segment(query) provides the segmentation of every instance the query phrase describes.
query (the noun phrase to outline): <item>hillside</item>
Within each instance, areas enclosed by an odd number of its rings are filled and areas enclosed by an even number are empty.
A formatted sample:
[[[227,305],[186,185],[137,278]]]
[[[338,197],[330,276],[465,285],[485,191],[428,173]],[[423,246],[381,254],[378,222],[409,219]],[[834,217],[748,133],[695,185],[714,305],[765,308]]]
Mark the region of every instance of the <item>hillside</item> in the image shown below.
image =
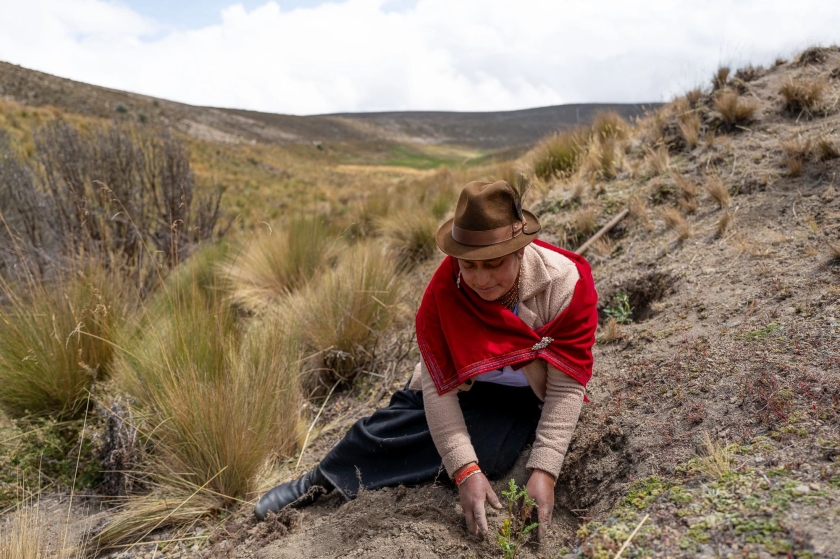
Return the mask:
[[[34,107],[52,106],[66,112],[100,118],[114,118],[168,123],[194,138],[227,143],[255,142],[277,144],[321,142],[382,142],[450,144],[485,150],[493,150],[530,144],[551,132],[590,121],[595,112],[602,110],[615,110],[626,118],[640,116],[646,105],[598,104],[568,105],[507,112],[469,113],[424,112],[355,113],[309,116],[294,116],[241,110],[194,106],[86,84],[0,62],[0,97]]]
[[[88,86],[5,65],[0,70],[14,77],[16,95],[2,79],[3,95],[37,107],[60,102],[89,118],[111,118],[113,103],[123,103],[133,118],[142,110],[177,123],[182,130],[201,137],[193,154],[208,178],[223,168],[255,207],[271,204],[277,220],[300,213],[292,195],[279,189],[316,190],[307,201],[348,243],[383,242],[392,250],[414,243],[406,229],[430,237],[454,202],[454,189],[475,178],[509,177],[514,169],[526,171],[534,184],[527,205],[542,219],[543,239],[573,250],[626,207],[631,214],[588,252],[599,294],[600,327],[588,397],[557,484],[553,523],[546,543],[524,547],[518,559],[679,557],[840,558],[840,248],[840,48],[810,48],[795,59],[766,68],[720,69],[711,82],[629,124],[614,115],[601,115],[587,132],[568,132],[536,146],[514,162],[454,165],[464,151],[443,145],[428,151],[391,144],[393,138],[440,139],[457,136],[460,123],[491,144],[502,126],[531,134],[544,110],[568,121],[571,109],[552,108],[483,115],[432,113],[293,117],[199,108]],[[335,493],[302,510],[290,510],[257,524],[251,513],[257,490],[219,506],[218,494],[161,494],[166,504],[143,543],[109,552],[111,558],[229,559],[502,557],[494,537],[481,542],[469,538],[455,491],[446,483],[366,492],[347,504]],[[377,304],[400,313],[359,376],[347,388],[301,402],[299,421],[307,438],[278,460],[278,469],[258,477],[261,486],[296,477],[313,466],[353,422],[387,403],[389,392],[403,387],[418,357],[412,343],[412,310],[441,255],[421,242],[405,281],[405,305]],[[93,490],[69,508],[66,495],[49,486],[41,498],[43,523],[56,534],[70,518],[72,536],[101,528],[151,494],[141,493],[114,506]],[[336,137],[369,143],[351,152],[294,144],[331,127]],[[200,510],[179,524],[165,524],[186,503]],[[272,301],[282,312],[302,302],[285,293]],[[0,419],[4,440],[24,437]],[[504,514],[489,513],[492,532],[503,526]],[[525,481],[524,456],[509,477]],[[97,388],[96,397],[119,395],[111,385]],[[406,253],[387,252],[391,269]],[[305,238],[326,245],[326,232]],[[284,145],[235,143],[247,138]],[[237,320],[259,314],[237,308]],[[310,311],[306,331],[321,317]]]

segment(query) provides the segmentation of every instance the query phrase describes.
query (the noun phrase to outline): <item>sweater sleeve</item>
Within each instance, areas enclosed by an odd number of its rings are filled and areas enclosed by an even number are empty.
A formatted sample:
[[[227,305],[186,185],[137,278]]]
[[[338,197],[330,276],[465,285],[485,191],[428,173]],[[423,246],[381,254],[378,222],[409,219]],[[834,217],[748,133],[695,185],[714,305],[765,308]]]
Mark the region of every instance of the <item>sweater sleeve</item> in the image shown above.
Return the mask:
[[[581,384],[552,366],[548,364],[546,394],[540,419],[537,427],[535,441],[526,467],[533,469],[539,469],[547,472],[557,478],[560,471],[583,404],[584,388]]]
[[[476,454],[471,442],[460,406],[456,390],[452,390],[442,395],[438,394],[437,390],[425,364],[421,362],[420,378],[421,378],[425,413],[432,438],[449,476],[453,477],[455,472],[460,468],[469,463],[478,461]]]

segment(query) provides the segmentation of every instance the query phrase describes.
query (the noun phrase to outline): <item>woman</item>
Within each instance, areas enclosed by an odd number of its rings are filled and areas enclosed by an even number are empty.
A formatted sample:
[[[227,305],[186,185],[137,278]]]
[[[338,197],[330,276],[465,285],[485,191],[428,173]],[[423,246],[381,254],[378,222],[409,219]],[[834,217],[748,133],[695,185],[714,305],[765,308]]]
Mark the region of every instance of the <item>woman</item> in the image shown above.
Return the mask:
[[[470,533],[483,535],[487,530],[484,502],[502,508],[487,479],[506,475],[525,446],[534,441],[527,467],[532,471],[526,488],[538,507],[540,540],[549,524],[554,504],[554,486],[582,406],[585,386],[591,375],[597,299],[590,269],[584,258],[535,240],[541,225],[532,213],[522,210],[518,192],[505,181],[492,183],[472,182],[461,191],[454,217],[441,227],[436,238],[439,247],[447,256],[427,287],[416,320],[417,337],[422,359],[406,389],[394,393],[389,406],[358,422],[312,471],[265,494],[254,509],[258,518],[291,504],[310,504],[319,494],[336,489],[347,499],[353,499],[361,488],[372,489],[400,485],[414,485],[437,478],[444,471],[455,481]]]

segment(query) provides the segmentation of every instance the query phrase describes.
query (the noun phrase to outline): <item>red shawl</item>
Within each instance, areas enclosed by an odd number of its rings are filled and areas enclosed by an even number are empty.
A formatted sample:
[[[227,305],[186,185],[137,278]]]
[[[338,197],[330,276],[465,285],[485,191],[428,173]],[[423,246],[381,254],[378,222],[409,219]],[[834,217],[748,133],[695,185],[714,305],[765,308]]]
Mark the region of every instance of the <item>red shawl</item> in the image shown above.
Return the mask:
[[[416,329],[419,348],[439,394],[450,391],[476,375],[510,366],[520,368],[538,358],[546,361],[585,386],[591,377],[593,360],[591,349],[594,342],[597,323],[597,294],[589,265],[583,257],[536,239],[536,245],[561,254],[575,263],[580,274],[570,305],[552,321],[534,330],[517,316],[498,303],[485,301],[462,281],[460,289],[456,283],[459,269],[456,258],[447,257],[437,270],[425,292],[416,319]]]

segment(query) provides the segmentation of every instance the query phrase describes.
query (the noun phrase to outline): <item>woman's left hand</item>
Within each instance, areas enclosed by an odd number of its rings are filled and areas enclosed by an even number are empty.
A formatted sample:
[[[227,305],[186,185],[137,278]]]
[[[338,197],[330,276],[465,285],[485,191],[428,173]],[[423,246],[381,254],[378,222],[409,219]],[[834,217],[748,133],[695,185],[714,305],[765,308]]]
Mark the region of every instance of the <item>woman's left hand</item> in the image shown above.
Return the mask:
[[[550,525],[551,521],[554,504],[554,496],[555,478],[550,474],[542,470],[534,469],[527,484],[528,496],[536,501],[537,507],[537,520],[539,524],[537,531],[537,537],[538,541],[542,541]]]

